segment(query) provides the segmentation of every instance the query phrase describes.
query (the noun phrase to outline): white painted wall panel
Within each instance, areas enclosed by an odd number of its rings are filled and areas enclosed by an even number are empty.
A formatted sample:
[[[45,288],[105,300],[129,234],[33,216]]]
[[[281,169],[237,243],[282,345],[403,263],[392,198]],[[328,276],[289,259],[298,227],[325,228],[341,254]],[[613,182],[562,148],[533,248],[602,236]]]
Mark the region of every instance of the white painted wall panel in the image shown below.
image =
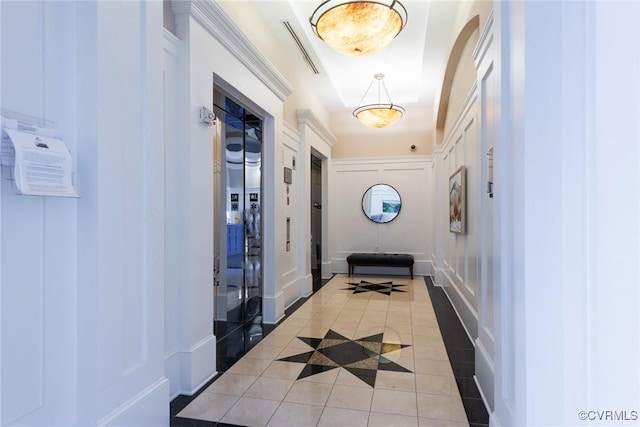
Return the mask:
[[[53,420],[60,424],[72,424],[75,411],[75,376],[76,269],[76,200],[70,199],[16,196],[9,180],[2,178],[0,236],[2,247],[0,261],[2,303],[0,314],[2,358],[0,368],[0,425],[45,425]],[[74,89],[75,51],[68,48],[72,43],[75,18],[73,5],[63,4],[56,8],[44,2],[3,2],[1,15],[2,71],[0,104],[3,110],[55,122],[58,136],[63,138],[73,155],[76,147],[74,131]]]
[[[475,343],[476,381],[490,413],[494,409],[495,367],[494,311],[499,304],[496,304],[494,291],[495,269],[497,269],[494,239],[495,224],[494,209],[495,199],[489,196],[487,185],[489,179],[489,149],[493,150],[497,144],[499,116],[500,109],[496,106],[499,86],[496,62],[494,26],[494,18],[492,13],[481,33],[479,42],[474,53],[478,78],[478,95],[479,101],[478,122],[480,123],[478,131],[479,156],[478,187],[478,238],[480,242],[479,267],[479,291],[477,296],[478,314],[478,335]]]
[[[165,277],[164,290],[165,294],[164,315],[164,322],[165,334],[164,341],[165,363],[165,373],[170,383],[170,393],[172,397],[178,394],[180,390],[180,376],[179,337],[181,324],[179,314],[179,306],[180,295],[179,291],[181,254],[172,249],[179,246],[180,238],[180,228],[173,225],[178,223],[178,213],[181,202],[181,194],[178,180],[170,179],[178,173],[178,165],[175,159],[179,156],[177,126],[176,122],[178,97],[176,84],[177,76],[177,59],[179,44],[179,40],[165,29],[164,36],[163,101],[164,163],[165,177],[164,181],[165,201],[164,205],[165,225],[165,258],[164,271]]]
[[[430,184],[428,181],[431,164],[428,159],[394,158],[382,160],[362,159],[332,160],[333,193],[330,212],[335,221],[332,230],[334,272],[347,272],[346,258],[350,253],[357,252],[410,253],[414,255],[416,262],[413,273],[426,275],[431,265],[428,253],[431,243],[427,241],[429,221],[428,215],[433,211],[428,205]],[[399,214],[393,221],[383,224],[374,223],[365,216],[362,210],[362,196],[372,186],[380,183],[391,185],[398,191],[402,200],[402,206]],[[397,274],[406,274],[406,272],[398,269]],[[367,272],[365,268],[360,268],[360,272]],[[394,270],[384,271],[395,274]]]
[[[123,419],[139,418],[142,425],[166,416],[166,407],[157,407],[157,403],[168,398],[168,385],[164,377],[163,355],[164,261],[164,151],[161,128],[157,124],[162,118],[162,4],[147,2],[75,3],[78,13],[78,55],[84,59],[78,70],[79,99],[78,132],[81,143],[78,151],[82,198],[78,201],[79,217],[78,247],[79,263],[78,338],[78,423],[116,425]],[[151,407],[156,414],[149,419]]]

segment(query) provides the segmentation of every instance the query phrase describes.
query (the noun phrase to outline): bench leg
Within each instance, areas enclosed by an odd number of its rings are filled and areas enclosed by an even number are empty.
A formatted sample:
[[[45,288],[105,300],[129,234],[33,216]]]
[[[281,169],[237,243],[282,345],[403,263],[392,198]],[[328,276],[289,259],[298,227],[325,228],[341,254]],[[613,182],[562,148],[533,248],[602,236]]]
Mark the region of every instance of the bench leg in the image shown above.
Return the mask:
[[[412,281],[414,277],[413,272],[413,266],[408,267],[410,268],[410,275]]]

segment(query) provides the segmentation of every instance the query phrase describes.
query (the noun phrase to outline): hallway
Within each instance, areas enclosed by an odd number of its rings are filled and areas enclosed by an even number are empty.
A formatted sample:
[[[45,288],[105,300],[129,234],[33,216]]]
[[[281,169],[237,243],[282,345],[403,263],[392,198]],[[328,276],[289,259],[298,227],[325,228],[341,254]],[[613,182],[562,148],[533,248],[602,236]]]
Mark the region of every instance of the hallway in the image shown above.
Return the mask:
[[[487,425],[488,417],[473,382],[473,349],[443,291],[433,286],[429,278],[353,276],[338,274],[283,321],[253,349],[193,399],[177,399],[172,406],[172,426],[203,426],[226,425],[257,426],[437,426]]]

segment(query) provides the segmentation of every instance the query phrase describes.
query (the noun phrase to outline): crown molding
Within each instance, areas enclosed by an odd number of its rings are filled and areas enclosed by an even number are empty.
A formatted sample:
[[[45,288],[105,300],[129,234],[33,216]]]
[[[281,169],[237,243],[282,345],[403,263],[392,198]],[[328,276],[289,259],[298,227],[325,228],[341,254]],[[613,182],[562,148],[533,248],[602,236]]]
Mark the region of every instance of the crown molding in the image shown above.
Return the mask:
[[[175,15],[187,13],[195,19],[217,40],[244,65],[282,101],[293,92],[293,87],[286,79],[250,41],[217,3],[211,0],[192,0],[190,1],[172,1],[172,8]]]
[[[332,134],[309,109],[301,109],[296,112],[297,117],[298,125],[304,125],[308,126],[322,138],[328,145],[332,147],[337,140],[336,136]]]

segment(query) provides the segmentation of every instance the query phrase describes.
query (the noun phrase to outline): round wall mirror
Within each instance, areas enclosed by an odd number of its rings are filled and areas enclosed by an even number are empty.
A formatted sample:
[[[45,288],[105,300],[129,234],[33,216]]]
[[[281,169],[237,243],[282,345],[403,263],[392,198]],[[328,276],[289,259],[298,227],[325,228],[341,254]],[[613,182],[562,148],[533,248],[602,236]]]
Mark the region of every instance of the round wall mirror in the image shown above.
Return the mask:
[[[365,215],[372,221],[379,223],[387,223],[396,218],[400,211],[401,207],[401,199],[399,194],[396,189],[389,185],[385,184],[376,184],[369,188],[364,194],[362,200],[362,208]]]

